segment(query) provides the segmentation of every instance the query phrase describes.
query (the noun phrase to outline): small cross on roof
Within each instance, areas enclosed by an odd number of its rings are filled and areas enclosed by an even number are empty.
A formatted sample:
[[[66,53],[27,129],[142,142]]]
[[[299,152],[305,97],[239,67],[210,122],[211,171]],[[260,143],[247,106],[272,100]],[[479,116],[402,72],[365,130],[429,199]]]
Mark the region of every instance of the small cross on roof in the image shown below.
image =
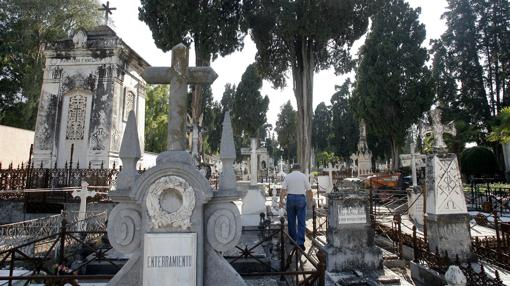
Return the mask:
[[[100,8],[97,10],[101,11],[105,11],[105,25],[109,25],[108,24],[109,13],[111,15],[113,10],[116,10],[116,8],[112,7],[111,8],[108,0],[106,3],[106,5],[102,3],[103,8]]]

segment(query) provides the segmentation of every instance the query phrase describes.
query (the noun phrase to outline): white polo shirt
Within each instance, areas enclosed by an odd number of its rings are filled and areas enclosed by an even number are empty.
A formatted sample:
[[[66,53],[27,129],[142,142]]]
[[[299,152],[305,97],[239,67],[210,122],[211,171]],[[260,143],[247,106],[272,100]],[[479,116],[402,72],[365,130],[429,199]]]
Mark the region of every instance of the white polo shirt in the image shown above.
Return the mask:
[[[306,175],[298,171],[293,171],[285,177],[282,187],[287,190],[287,194],[305,195],[306,194],[306,190],[310,190],[311,188],[310,184]]]

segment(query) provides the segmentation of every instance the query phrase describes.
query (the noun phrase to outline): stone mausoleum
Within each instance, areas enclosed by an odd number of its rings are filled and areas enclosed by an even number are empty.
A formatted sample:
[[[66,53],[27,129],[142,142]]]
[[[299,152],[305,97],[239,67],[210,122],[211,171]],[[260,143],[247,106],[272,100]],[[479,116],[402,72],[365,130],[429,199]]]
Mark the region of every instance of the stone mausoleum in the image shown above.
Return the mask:
[[[133,110],[136,114],[140,146],[143,155],[145,110],[145,89],[146,83],[141,76],[142,71],[150,65],[120,39],[109,26],[99,26],[89,30],[79,29],[68,39],[47,44],[45,50],[46,59],[35,133],[33,159],[35,166],[52,167],[64,167],[66,163],[72,160],[74,167],[78,162],[81,168],[86,168],[89,164],[93,167],[99,167],[103,163],[105,168],[113,167],[114,161],[118,166],[120,162],[118,154],[129,112]]]

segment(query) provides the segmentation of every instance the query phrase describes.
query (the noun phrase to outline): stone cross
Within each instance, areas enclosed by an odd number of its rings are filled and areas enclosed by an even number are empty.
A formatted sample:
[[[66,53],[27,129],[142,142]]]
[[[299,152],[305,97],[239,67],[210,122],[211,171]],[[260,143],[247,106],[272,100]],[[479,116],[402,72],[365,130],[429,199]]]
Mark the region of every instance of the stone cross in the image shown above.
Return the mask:
[[[456,130],[454,126],[453,121],[447,124],[446,126],[442,124],[441,120],[442,116],[442,111],[438,108],[430,111],[430,113],[432,120],[432,126],[426,129],[425,134],[433,133],[434,139],[434,144],[433,148],[435,152],[446,152],[447,146],[444,141],[443,136],[445,132],[454,136],[456,135]]]
[[[250,148],[241,148],[241,155],[250,155],[250,167],[251,171],[250,176],[251,185],[257,185],[257,181],[258,173],[257,175],[258,167],[258,155],[262,154],[267,152],[263,149],[264,148],[258,149],[257,144],[257,139],[252,137],[250,142],[251,146]]]
[[[110,7],[109,1],[107,1],[106,5],[104,4],[102,4],[103,8],[100,8],[97,10],[101,11],[105,11],[105,25],[109,25],[108,24],[109,13],[111,16],[112,12],[110,12],[117,9],[113,7]]]
[[[333,186],[333,174],[332,172],[337,170],[337,169],[333,167],[333,166],[330,161],[330,163],[328,163],[328,167],[323,169],[323,171],[325,171],[329,173],[329,182],[330,186]]]
[[[172,47],[172,58],[171,67],[152,67],[145,69],[142,77],[150,84],[170,84],[169,99],[169,117],[167,142],[168,144],[167,151],[185,151],[187,146],[186,141],[186,120],[187,108],[188,84],[211,84],[218,76],[211,67],[189,67],[189,49],[182,43]]]
[[[78,197],[80,198],[80,204],[78,218],[78,225],[81,231],[86,229],[86,224],[85,226],[84,221],[86,218],[86,214],[87,198],[89,197],[93,197],[97,194],[96,193],[95,191],[88,191],[88,186],[90,185],[86,182],[82,180],[81,186],[81,190],[74,190],[72,194],[73,198]]]

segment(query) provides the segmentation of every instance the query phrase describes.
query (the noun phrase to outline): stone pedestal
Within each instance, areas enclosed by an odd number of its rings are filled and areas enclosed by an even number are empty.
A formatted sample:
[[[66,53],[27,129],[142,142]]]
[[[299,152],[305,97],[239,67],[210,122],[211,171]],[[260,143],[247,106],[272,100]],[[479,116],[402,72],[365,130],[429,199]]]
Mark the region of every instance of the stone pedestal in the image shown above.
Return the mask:
[[[382,251],[375,246],[374,239],[374,231],[371,226],[369,215],[369,198],[366,192],[357,191],[351,192],[330,193],[328,196],[328,222],[327,245],[325,246],[326,258],[326,270],[329,274],[333,273],[359,271],[368,275],[383,268]],[[329,285],[334,285],[335,281],[330,281]]]
[[[426,176],[427,194],[427,215],[426,219],[428,232],[429,250],[435,252],[436,246],[442,255],[447,251],[450,258],[454,258],[457,254],[462,262],[468,260],[472,257],[471,248],[471,241],[469,223],[469,216],[467,210],[457,159],[455,154],[433,154],[427,156]]]
[[[266,213],[266,208],[265,204],[266,200],[264,192],[256,185],[254,186],[250,186],[242,200],[242,226],[258,226],[260,221],[260,213]]]
[[[470,218],[468,214],[458,214],[440,215],[428,214],[426,219],[427,223],[429,250],[435,252],[436,248],[437,248],[442,256],[447,252],[449,257],[453,260],[457,254],[460,261],[467,261],[473,258],[471,247],[471,238],[469,228],[469,222]]]

